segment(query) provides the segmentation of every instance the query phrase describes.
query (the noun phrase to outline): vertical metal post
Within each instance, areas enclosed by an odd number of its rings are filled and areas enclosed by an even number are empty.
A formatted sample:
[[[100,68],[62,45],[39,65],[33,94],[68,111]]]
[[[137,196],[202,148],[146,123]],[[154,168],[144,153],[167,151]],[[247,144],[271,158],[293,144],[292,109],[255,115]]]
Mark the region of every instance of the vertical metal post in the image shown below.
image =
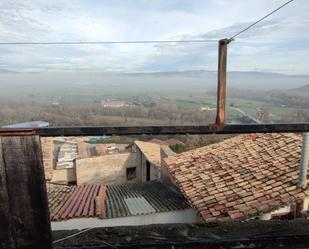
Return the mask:
[[[217,96],[217,112],[216,123],[217,125],[221,125],[225,123],[225,118],[226,92],[226,82],[227,62],[227,46],[229,42],[229,39],[223,39],[219,41],[219,46],[218,51],[219,49],[218,62],[218,74],[217,79],[218,77]]]
[[[304,133],[303,134],[302,150],[301,155],[301,162],[299,168],[299,176],[298,187],[302,187],[303,188],[307,186],[307,177],[308,169],[309,151],[309,134],[308,132],[306,132]]]

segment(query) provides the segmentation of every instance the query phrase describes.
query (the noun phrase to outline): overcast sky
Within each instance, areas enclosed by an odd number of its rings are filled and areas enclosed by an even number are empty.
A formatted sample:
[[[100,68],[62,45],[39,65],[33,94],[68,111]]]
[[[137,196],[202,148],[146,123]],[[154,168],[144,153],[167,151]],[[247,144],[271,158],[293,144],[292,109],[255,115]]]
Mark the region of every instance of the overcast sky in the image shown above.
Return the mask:
[[[54,41],[104,41],[186,39],[199,39],[206,38],[217,39],[231,36],[239,30],[248,25],[286,1],[281,0],[160,0],[29,0],[0,0],[0,42],[33,41],[43,42]],[[217,70],[217,43],[197,44],[190,44],[131,45],[123,44],[119,45],[47,46],[0,46],[0,69],[30,71],[62,70],[85,71],[114,71],[137,72],[162,71],[203,70]],[[290,74],[309,74],[309,0],[296,0],[249,31],[241,35],[230,45],[228,67],[229,71],[253,71],[274,72]]]

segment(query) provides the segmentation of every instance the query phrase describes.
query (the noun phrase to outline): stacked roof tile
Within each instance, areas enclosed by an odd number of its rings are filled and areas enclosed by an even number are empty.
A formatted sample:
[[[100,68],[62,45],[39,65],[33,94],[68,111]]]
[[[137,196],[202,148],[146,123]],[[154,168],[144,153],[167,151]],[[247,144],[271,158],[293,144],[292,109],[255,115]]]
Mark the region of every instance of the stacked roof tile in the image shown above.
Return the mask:
[[[79,185],[81,186],[76,186],[66,187],[68,186],[59,187],[56,189],[54,189],[53,193],[48,192],[49,206],[54,205],[50,209],[52,210],[51,215],[51,220],[57,221],[58,220],[64,220],[72,218],[87,217],[92,217],[96,216],[95,208],[95,204],[96,198],[100,189],[100,185]],[[57,189],[60,192],[62,192],[62,201],[57,203],[55,199]],[[71,189],[68,191],[63,191],[62,188],[66,189],[67,188]]]
[[[170,146],[178,144],[179,145],[185,145],[184,143],[176,139],[172,139],[162,140],[155,138],[152,139],[148,141],[151,143],[153,143],[161,145],[165,145]]]
[[[189,207],[187,202],[180,192],[174,191],[166,187],[159,182],[155,182],[125,184],[119,185],[110,185],[106,186],[102,185],[59,186],[47,187],[51,220],[56,221],[65,220],[73,218],[91,217],[106,218],[111,218],[138,215],[145,215],[154,213],[185,209]]]
[[[278,208],[303,199],[305,196],[309,196],[309,189],[298,189],[294,181],[298,179],[298,168],[300,163],[301,145],[301,136],[293,134],[258,134],[250,135],[242,135],[226,140],[222,142],[190,151],[166,158],[165,163],[176,183],[190,202],[198,211],[204,220],[212,220],[243,219],[269,212]]]
[[[66,202],[71,193],[73,192],[74,188],[73,186],[56,185],[52,184],[47,184],[47,188],[49,204],[49,209],[51,220],[57,214],[61,208]]]

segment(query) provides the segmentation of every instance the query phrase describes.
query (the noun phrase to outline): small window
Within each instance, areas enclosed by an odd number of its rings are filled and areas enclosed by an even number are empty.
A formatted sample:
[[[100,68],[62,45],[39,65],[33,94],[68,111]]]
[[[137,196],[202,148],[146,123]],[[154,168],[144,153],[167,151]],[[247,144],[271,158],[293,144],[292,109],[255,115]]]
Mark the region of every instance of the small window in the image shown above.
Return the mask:
[[[127,170],[126,172],[127,174],[126,173],[127,177],[127,181],[128,179],[129,181],[135,179],[136,177],[136,167],[133,167],[125,169]]]

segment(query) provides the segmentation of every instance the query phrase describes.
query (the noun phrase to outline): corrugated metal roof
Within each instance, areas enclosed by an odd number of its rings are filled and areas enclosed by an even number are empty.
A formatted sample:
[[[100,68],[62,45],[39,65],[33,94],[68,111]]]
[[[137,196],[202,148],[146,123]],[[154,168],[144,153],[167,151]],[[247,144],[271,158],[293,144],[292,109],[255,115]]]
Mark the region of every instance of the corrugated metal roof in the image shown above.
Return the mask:
[[[2,127],[3,128],[31,128],[44,127],[48,127],[49,125],[49,123],[44,121],[31,121],[27,122],[19,123],[7,125]]]
[[[151,213],[155,213],[155,210],[148,202],[144,197],[131,197],[129,198],[124,198],[124,200],[129,209],[130,213],[134,215]]]
[[[157,212],[165,212],[175,210],[179,210],[188,208],[188,204],[180,192],[173,191],[158,181],[150,181],[152,182],[140,183],[134,183],[118,185],[107,185],[107,196],[106,200],[107,216],[109,218],[126,216],[156,213]]]
[[[143,183],[136,183],[116,185],[110,185],[106,186],[102,185],[61,186],[51,187],[47,187],[50,212],[50,217],[52,221],[59,221],[74,218],[91,217],[106,218],[110,218],[140,215],[144,215],[161,212],[185,209],[189,207],[187,202],[180,192],[174,192],[158,181]]]

